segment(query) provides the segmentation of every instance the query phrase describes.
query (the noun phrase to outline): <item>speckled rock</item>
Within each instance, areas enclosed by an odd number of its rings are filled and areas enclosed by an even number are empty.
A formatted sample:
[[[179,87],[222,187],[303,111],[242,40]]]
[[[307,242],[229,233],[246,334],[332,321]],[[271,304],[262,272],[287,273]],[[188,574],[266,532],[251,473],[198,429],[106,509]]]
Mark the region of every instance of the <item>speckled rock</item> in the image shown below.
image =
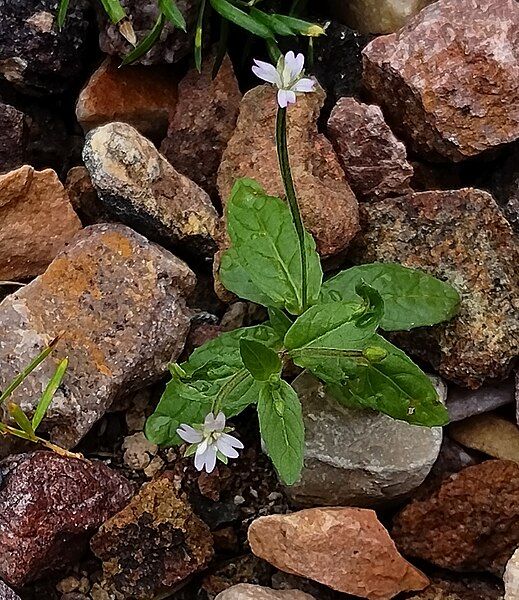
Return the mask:
[[[423,559],[445,568],[456,571],[487,571],[501,576],[507,562],[519,543],[519,464],[511,461],[491,460],[465,469],[444,482],[434,494],[427,498],[413,501],[396,516],[392,532],[392,536],[400,550],[406,555]]]
[[[66,458],[50,452],[34,452],[32,453],[12,456],[0,463],[0,471],[3,480],[0,489],[0,575],[8,584],[19,587],[52,571],[58,571],[74,563],[85,550],[89,537],[108,518],[124,507],[133,494],[133,485],[121,475],[110,469],[100,462]]]
[[[313,508],[286,515],[272,515],[256,519],[249,528],[248,539],[254,553],[283,571],[316,580],[338,591],[374,600],[388,600],[403,591],[421,590],[430,583],[425,576],[399,555],[389,535],[372,510],[353,508]]]
[[[490,186],[490,190],[502,208],[505,215],[515,232],[519,235],[519,144],[515,144],[514,148],[507,152],[505,160],[494,169]]]
[[[451,579],[434,579],[432,585],[425,590],[407,599],[408,600],[503,600],[503,591],[501,586],[495,581],[489,578],[483,579],[472,574],[462,578],[458,575]]]
[[[315,238],[319,252],[325,256],[335,254],[345,249],[358,230],[358,208],[356,200],[345,178],[344,173],[329,141],[317,131],[316,121],[325,96],[321,89],[315,93],[302,95],[288,113],[288,144],[294,181],[305,225]],[[269,194],[279,196],[284,194],[282,181],[280,177],[275,144],[276,97],[271,85],[262,85],[246,93],[242,101],[236,130],[225,151],[218,175],[218,187],[222,201],[226,202],[235,180],[240,177],[250,177],[256,179]]]
[[[54,171],[49,169],[39,172],[28,166],[24,166],[0,176],[0,280],[23,280],[41,274],[62,248],[81,229],[81,224],[70,203],[64,188]]]
[[[213,197],[217,197],[216,179],[222,156],[236,125],[242,95],[237,82],[230,59],[226,56],[216,77],[213,80],[212,73],[215,56],[210,54],[203,63],[201,74],[195,69],[191,70],[179,84],[179,99],[176,110],[169,126],[168,134],[161,146],[161,151],[177,171],[187,176],[209,193]]]
[[[238,584],[218,594],[215,600],[315,600],[314,597],[298,590],[290,589],[292,590],[277,591],[273,589],[257,585],[247,584]]]
[[[519,600],[519,548],[518,548],[508,562],[506,568],[504,576],[505,592],[505,600]]]
[[[440,156],[456,161],[460,161],[519,138],[519,6],[516,0],[438,0],[423,10],[397,33],[377,38],[364,51],[364,82],[370,92],[382,106],[390,121],[411,139],[414,150],[426,156]]]
[[[129,505],[105,523],[91,541],[92,551],[103,561],[104,587],[125,597],[143,600],[154,597],[203,568],[212,557],[213,551],[211,534],[208,527],[192,512],[191,507],[177,496],[171,474],[165,474],[142,488]]]
[[[14,591],[1,581],[0,582],[0,600],[21,600],[19,597]]]
[[[519,428],[516,424],[495,415],[489,414],[485,415],[477,415],[463,421],[453,424],[449,429],[449,436],[463,446],[476,450],[495,458],[515,461],[519,464]]]
[[[60,331],[63,335],[55,352],[16,392],[12,398],[31,414],[44,387],[50,378],[59,360],[66,356],[70,359],[69,368],[42,424],[55,442],[67,447],[74,446],[106,410],[120,393],[143,387],[164,373],[169,362],[181,353],[189,327],[189,319],[183,298],[194,288],[195,277],[184,262],[122,225],[97,225],[85,229],[76,236],[69,247],[55,259],[44,274],[0,304],[0,326],[2,333],[0,340],[0,390]],[[1,440],[0,452],[5,451],[6,442]]]
[[[442,428],[429,428],[413,426],[372,411],[349,409],[339,405],[334,398],[326,394],[324,387],[312,376],[304,373],[295,380],[294,385],[302,402],[305,425],[305,463],[300,481],[285,489],[289,497],[296,505],[313,506],[327,505],[338,506],[385,506],[411,492],[423,482],[438,456],[442,440]]]
[[[517,319],[517,292],[519,288],[519,274],[517,270],[519,245],[510,227],[490,195],[475,189],[417,193],[396,199],[388,199],[372,204],[363,204],[363,235],[359,239],[354,258],[358,262],[399,262],[405,266],[420,269],[449,282],[458,290],[462,299],[459,315],[446,324],[392,336],[413,354],[429,361],[442,376],[466,387],[477,388],[486,380],[505,376],[519,350],[519,323]]]
[[[449,418],[451,422],[459,421],[478,414],[486,413],[514,402],[514,385],[513,376],[504,382],[485,385],[477,390],[471,390],[455,386],[450,386],[447,401],[447,406],[449,414]]]
[[[375,200],[391,196],[403,195],[411,192],[410,181],[413,175],[413,168],[407,159],[407,153],[404,144],[396,138],[384,120],[382,112],[378,106],[364,104],[353,99],[344,97],[340,99],[334,108],[328,121],[327,131],[343,167],[350,185],[359,200]]]
[[[217,227],[218,216],[207,194],[191,180],[177,172],[157,150],[154,145],[126,123],[112,123],[93,130],[88,134],[83,152],[84,162],[106,211],[118,220],[132,227],[150,239],[168,247],[174,247],[206,257],[211,256],[215,248],[213,238]]]
[[[25,114],[14,107],[0,102],[0,173],[9,171],[22,165],[24,161],[27,132],[26,133]]]

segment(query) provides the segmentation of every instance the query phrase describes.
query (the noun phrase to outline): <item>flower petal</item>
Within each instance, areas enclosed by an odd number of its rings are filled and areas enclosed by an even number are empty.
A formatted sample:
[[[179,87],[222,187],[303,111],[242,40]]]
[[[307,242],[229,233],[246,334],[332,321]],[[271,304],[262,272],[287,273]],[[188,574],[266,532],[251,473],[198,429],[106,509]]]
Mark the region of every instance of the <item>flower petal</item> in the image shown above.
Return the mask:
[[[206,415],[204,422],[204,430],[209,432],[214,431],[214,429],[216,418],[212,412],[211,412]]]
[[[290,90],[285,90],[283,89],[278,91],[277,100],[278,98],[278,103],[281,108],[287,108],[288,104],[292,104],[296,102],[296,93]]]
[[[313,92],[315,89],[315,80],[308,78],[303,78],[298,81],[292,86],[292,90],[296,92],[304,93],[309,92]]]
[[[201,447],[199,446],[195,454],[194,464],[196,469],[199,471],[203,471],[206,461],[206,456],[207,448],[204,449],[204,451],[200,451]]]
[[[282,77],[284,86],[288,86],[301,75],[304,67],[304,55],[300,53],[296,57],[293,51],[289,51],[284,58],[284,62],[283,75]]]
[[[223,440],[226,443],[233,447],[240,449],[244,449],[244,445],[243,444],[240,440],[233,436],[226,434],[222,434],[219,438],[219,440]]]
[[[221,410],[216,417],[215,422],[215,427],[216,427],[215,431],[219,431],[219,432],[224,430],[226,425],[226,419],[225,415]]]
[[[254,59],[255,64],[252,68],[253,73],[259,78],[277,86],[281,85],[280,77],[277,70],[275,66],[269,63],[261,61]]]
[[[210,444],[205,453],[205,469],[208,474],[212,472],[216,466],[217,452],[217,448],[215,444]]]
[[[231,446],[228,442],[219,438],[216,442],[217,449],[221,452],[220,453],[229,458],[238,458],[239,454],[237,450]]]
[[[203,439],[203,434],[199,431],[190,426],[185,424],[181,424],[179,428],[176,431],[179,436],[183,440],[188,443],[192,444],[196,444],[200,443]]]

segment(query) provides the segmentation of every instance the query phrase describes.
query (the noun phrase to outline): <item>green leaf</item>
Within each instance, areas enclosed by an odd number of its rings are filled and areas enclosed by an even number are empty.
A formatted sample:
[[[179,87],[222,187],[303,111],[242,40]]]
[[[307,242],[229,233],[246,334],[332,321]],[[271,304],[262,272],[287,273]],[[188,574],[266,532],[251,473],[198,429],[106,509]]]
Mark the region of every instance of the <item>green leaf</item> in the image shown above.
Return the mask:
[[[281,20],[277,19],[275,15],[271,15],[259,10],[259,9],[253,7],[250,11],[250,16],[257,22],[261,23],[277,35],[284,36],[293,36],[294,34],[293,30],[287,25],[282,22]]]
[[[275,382],[270,381],[263,384],[260,392],[258,404],[258,412],[261,435],[269,455],[283,482],[288,485],[294,484],[299,478],[303,467],[304,449],[304,427],[301,404],[295,391],[285,380],[279,379]]]
[[[284,338],[287,332],[293,324],[289,317],[281,310],[276,308],[268,308],[269,320],[269,324],[274,330],[281,339],[285,339]]]
[[[297,232],[288,206],[278,198],[267,196],[259,184],[251,179],[240,179],[235,184],[227,206],[228,229],[233,247],[223,255],[220,271],[220,279],[225,287],[245,299],[275,308],[284,308],[292,314],[300,314],[305,309],[302,305],[302,289],[301,256]],[[319,257],[315,249],[315,243],[312,237],[306,232],[307,267],[308,275],[308,300],[310,304],[317,300],[321,286],[322,274]]]
[[[62,381],[68,366],[68,358],[66,358],[61,361],[43,393],[37,406],[32,419],[32,427],[34,431],[36,431],[47,411],[51,403],[54,396]]]
[[[57,16],[57,21],[58,29],[60,30],[63,28],[68,10],[70,0],[60,0]]]
[[[408,330],[415,327],[428,326],[450,319],[458,312],[460,296],[452,286],[418,270],[406,268],[398,264],[374,263],[351,268],[340,273],[323,284],[321,294],[322,300],[342,300],[350,302],[356,300],[355,287],[359,282],[364,282],[378,291],[384,300],[384,314],[380,326],[387,331]]]
[[[240,341],[240,351],[242,360],[244,365],[256,381],[267,381],[272,375],[281,373],[282,365],[281,361],[277,353],[261,343],[250,339],[242,338]]]
[[[195,33],[194,49],[195,65],[199,73],[201,73],[202,67],[202,55],[203,33],[203,23],[206,5],[206,0],[201,0],[197,21]]]
[[[32,439],[36,437],[33,429],[31,423],[25,413],[20,406],[13,402],[8,404],[8,410],[9,414],[14,420],[24,433]]]
[[[160,10],[165,17],[176,27],[186,32],[186,27],[187,27],[185,19],[183,15],[177,6],[175,0],[158,0]]]
[[[117,24],[126,17],[126,13],[124,9],[119,0],[100,0],[100,1],[113,24]]]
[[[270,16],[275,19],[277,22],[290,29],[292,35],[302,35],[312,37],[317,37],[325,34],[324,28],[317,24],[309,22],[296,18],[279,14],[275,14]]]
[[[127,54],[122,62],[123,66],[134,62],[146,54],[158,40],[165,25],[165,17],[161,12],[152,30],[148,34],[132,51]]]
[[[32,442],[36,441],[34,435],[26,433],[22,430],[18,430],[12,427],[6,425],[0,422],[0,433],[5,435],[7,434],[15,436],[23,439],[28,441],[32,441]]]
[[[227,0],[210,0],[211,5],[221,16],[242,28],[260,37],[265,38],[273,37],[272,31],[262,23],[257,21],[248,14],[232,4]]]

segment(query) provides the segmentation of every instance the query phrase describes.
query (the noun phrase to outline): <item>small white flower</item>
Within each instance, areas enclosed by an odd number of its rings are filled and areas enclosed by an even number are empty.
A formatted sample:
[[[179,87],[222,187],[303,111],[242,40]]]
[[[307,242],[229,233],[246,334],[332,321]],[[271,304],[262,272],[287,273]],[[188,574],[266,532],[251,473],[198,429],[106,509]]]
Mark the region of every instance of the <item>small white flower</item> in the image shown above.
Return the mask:
[[[219,412],[216,418],[212,412],[206,416],[203,426],[193,427],[182,423],[177,430],[177,434],[186,442],[191,444],[186,452],[186,457],[195,454],[195,468],[200,471],[204,470],[210,474],[215,468],[217,458],[226,464],[228,458],[236,458],[239,456],[237,449],[243,449],[244,447],[241,441],[227,433],[233,429],[226,427],[226,418],[223,412]]]
[[[274,85],[278,90],[277,99],[280,107],[285,108],[290,104],[295,104],[297,94],[312,92],[315,90],[315,80],[304,77],[304,55],[300,53],[296,56],[293,51],[289,51],[285,56],[280,57],[276,67],[272,64],[255,59],[252,70],[256,76],[265,81]]]

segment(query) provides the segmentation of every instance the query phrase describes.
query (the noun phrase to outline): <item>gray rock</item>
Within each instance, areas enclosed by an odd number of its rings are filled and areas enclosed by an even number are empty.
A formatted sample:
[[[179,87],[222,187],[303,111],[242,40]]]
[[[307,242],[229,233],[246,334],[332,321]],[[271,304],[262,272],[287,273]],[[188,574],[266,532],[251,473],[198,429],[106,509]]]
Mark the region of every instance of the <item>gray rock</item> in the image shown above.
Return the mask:
[[[293,589],[281,591],[277,591],[273,589],[262,586],[249,584],[238,584],[229,588],[217,595],[215,600],[315,600],[314,597],[301,591]]]
[[[20,600],[19,596],[10,588],[6,585],[0,580],[0,600]]]
[[[471,390],[455,386],[449,387],[449,393],[447,399],[447,406],[451,422],[465,419],[472,416],[491,411],[514,402],[514,384],[511,378],[501,383],[485,385],[477,390]]]
[[[25,115],[14,107],[0,102],[0,173],[9,171],[23,164],[25,154],[26,136]]]
[[[442,428],[417,427],[371,411],[349,409],[339,405],[331,396],[327,395],[322,385],[310,375],[304,373],[295,380],[294,385],[301,399],[306,431],[305,464],[300,482],[285,490],[295,504],[307,506],[331,505],[346,506],[384,506],[407,495],[421,484],[431,469],[438,455],[442,440]]]

